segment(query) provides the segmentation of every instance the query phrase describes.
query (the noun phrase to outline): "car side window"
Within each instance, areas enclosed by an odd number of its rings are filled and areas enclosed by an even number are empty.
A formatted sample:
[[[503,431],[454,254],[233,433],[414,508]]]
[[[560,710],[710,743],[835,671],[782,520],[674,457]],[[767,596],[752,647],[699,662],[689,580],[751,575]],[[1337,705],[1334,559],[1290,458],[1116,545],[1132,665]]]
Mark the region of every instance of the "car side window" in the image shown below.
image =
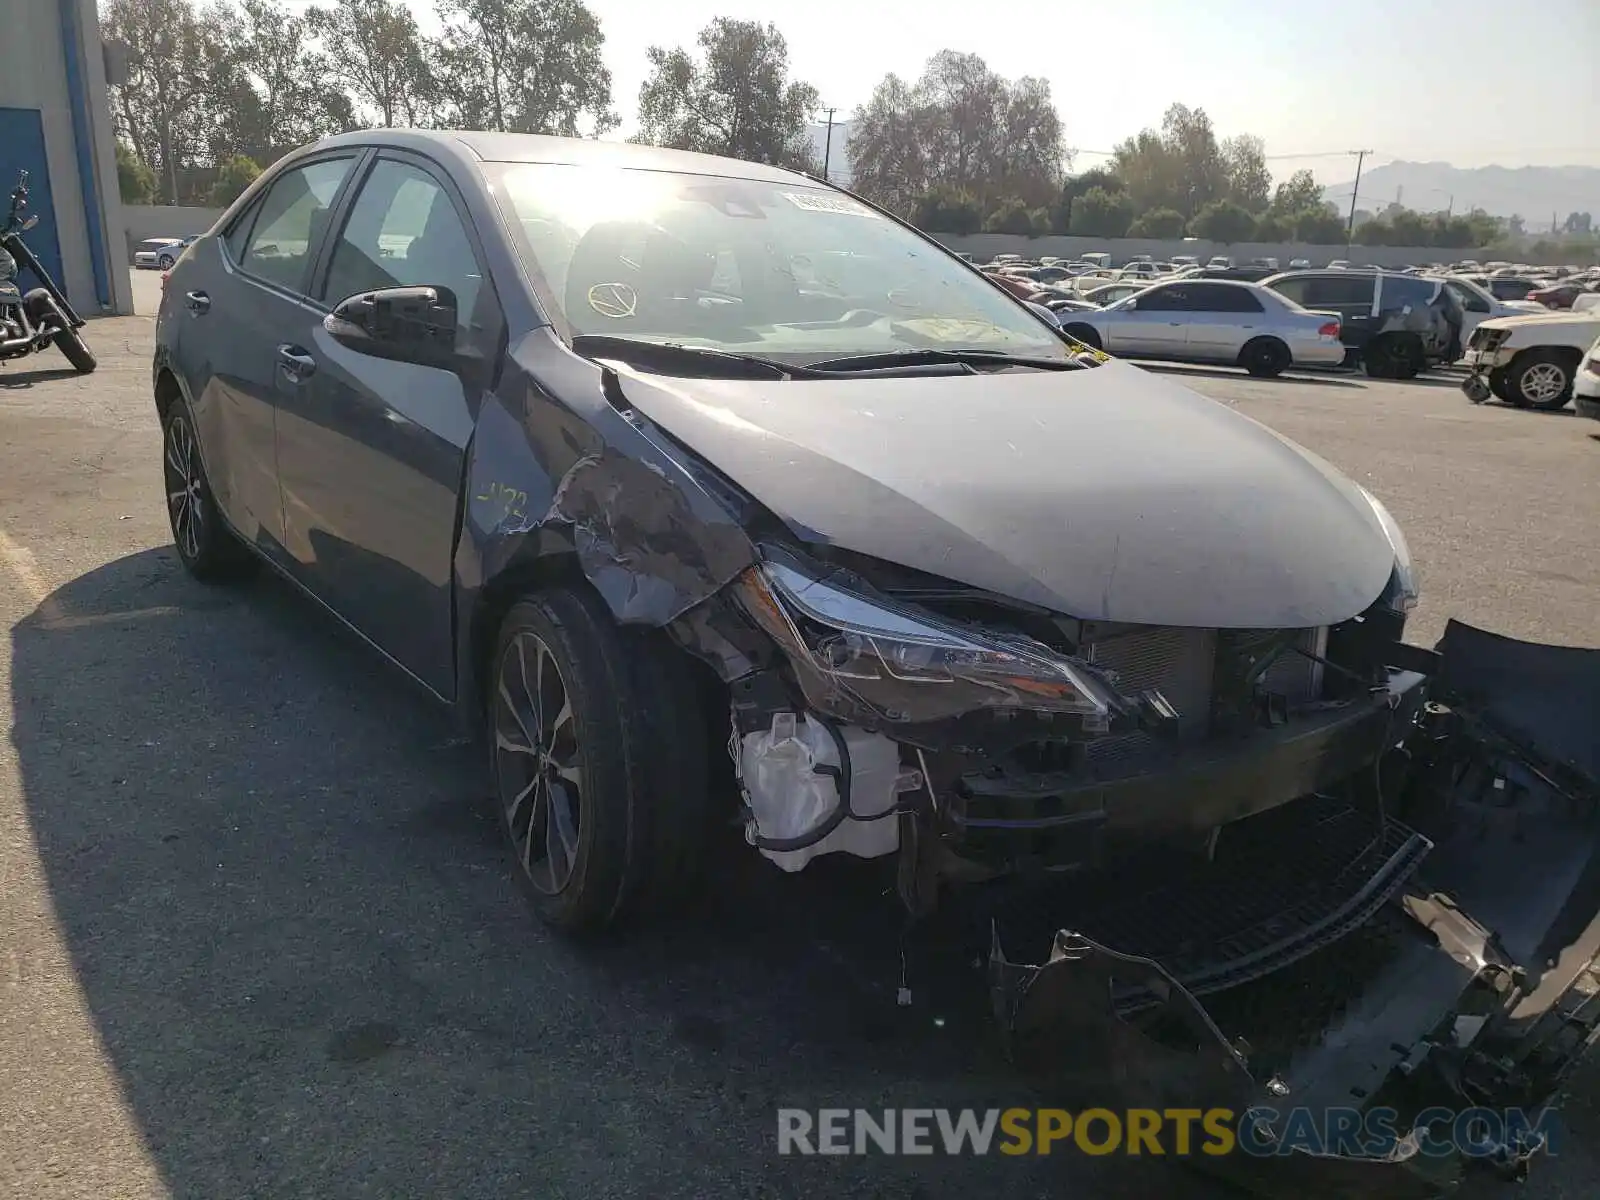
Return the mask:
[[[236,219],[233,225],[224,238],[229,257],[235,263],[242,263],[250,234],[262,207],[261,201],[258,199]]]
[[[1308,304],[1310,280],[1303,278],[1289,278],[1277,282],[1271,285],[1275,291],[1293,303],[1304,306]]]
[[[1183,286],[1169,286],[1149,290],[1139,296],[1136,311],[1147,312],[1190,311],[1194,306],[1191,302],[1191,288]]]
[[[1447,283],[1446,287],[1459,302],[1466,311],[1476,313],[1486,313],[1490,311],[1490,306],[1482,297],[1472,290],[1457,283]]]
[[[1403,276],[1383,276],[1381,284],[1381,306],[1386,309],[1407,306],[1418,307],[1432,303],[1437,291],[1437,286],[1433,281]]]
[[[329,218],[331,207],[354,161],[353,156],[321,160],[286,172],[273,182],[262,201],[239,263],[244,271],[263,279],[300,292],[304,286],[310,255]]]
[[[1373,277],[1356,274],[1343,274],[1314,277],[1309,283],[1307,307],[1332,307],[1369,312],[1374,299],[1375,283]]]
[[[332,253],[322,296],[330,305],[357,293],[392,287],[430,286],[450,288],[456,298],[459,328],[464,335],[471,327],[474,309],[483,284],[483,275],[462,220],[448,192],[431,174],[412,164],[380,158],[363,183]]]
[[[1190,308],[1196,311],[1215,313],[1243,313],[1263,311],[1259,301],[1243,288],[1214,283],[1210,284],[1192,284]]]

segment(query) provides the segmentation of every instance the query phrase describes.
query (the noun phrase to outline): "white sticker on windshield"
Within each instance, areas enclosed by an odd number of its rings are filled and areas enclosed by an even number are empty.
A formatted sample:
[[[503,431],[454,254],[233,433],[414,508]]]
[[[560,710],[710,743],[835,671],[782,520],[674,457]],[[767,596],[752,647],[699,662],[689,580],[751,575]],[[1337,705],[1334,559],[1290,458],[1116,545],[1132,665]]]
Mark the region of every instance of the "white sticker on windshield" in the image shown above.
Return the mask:
[[[810,192],[806,193],[780,193],[783,197],[799,208],[806,211],[842,215],[862,216],[875,219],[880,215],[868,207],[846,197],[827,193]]]

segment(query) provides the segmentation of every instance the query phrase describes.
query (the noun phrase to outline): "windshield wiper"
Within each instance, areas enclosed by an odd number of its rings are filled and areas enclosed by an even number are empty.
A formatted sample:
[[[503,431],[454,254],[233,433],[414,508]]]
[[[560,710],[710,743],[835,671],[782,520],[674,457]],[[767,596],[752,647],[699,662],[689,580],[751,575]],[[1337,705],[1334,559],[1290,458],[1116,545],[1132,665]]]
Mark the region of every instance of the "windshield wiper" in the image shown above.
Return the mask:
[[[823,377],[827,374],[808,367],[789,365],[774,359],[698,346],[617,335],[577,334],[571,338],[572,350],[585,356],[611,356],[646,368],[657,367],[674,373],[688,365],[714,369],[715,377],[738,377],[774,379]]]
[[[840,357],[810,364],[812,370],[829,374],[855,373],[891,368],[957,364],[971,367],[992,366],[1022,366],[1045,370],[1082,370],[1082,364],[1070,358],[1057,359],[1022,355],[979,349],[949,349],[929,347]]]

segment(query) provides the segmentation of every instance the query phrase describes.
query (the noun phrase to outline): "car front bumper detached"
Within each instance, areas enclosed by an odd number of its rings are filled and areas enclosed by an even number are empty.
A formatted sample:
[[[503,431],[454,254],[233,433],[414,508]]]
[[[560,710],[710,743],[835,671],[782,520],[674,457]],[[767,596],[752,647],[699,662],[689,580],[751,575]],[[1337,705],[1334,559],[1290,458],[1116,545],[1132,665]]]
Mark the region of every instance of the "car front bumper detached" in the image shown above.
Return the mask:
[[[1375,804],[1354,806],[1332,793],[1270,815],[1285,824],[1234,852],[1233,868],[1098,913],[1076,909],[1049,934],[1050,902],[1035,897],[1025,921],[1003,913],[991,924],[990,997],[1014,1058],[1058,1104],[1113,1112],[1202,1113],[1227,1124],[1229,1137],[1185,1159],[1261,1195],[1427,1197],[1448,1190],[1476,1165],[1516,1177],[1560,1135],[1554,1104],[1568,1075],[1600,1033],[1600,746],[1592,736],[1593,713],[1600,711],[1600,652],[1518,642],[1452,622],[1440,644],[1428,700],[1376,767]]]

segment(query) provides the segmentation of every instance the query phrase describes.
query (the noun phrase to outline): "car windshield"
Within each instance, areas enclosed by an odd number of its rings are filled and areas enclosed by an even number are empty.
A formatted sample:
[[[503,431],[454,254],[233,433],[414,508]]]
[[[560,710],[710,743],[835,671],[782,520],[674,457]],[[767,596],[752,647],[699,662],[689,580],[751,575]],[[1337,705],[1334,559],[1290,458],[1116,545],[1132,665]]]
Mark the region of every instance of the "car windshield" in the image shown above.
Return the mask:
[[[602,334],[682,343],[800,363],[913,348],[974,349],[1065,360],[1068,348],[1040,319],[953,256],[845,194],[807,184],[560,164],[492,164],[506,219],[569,334]]]

